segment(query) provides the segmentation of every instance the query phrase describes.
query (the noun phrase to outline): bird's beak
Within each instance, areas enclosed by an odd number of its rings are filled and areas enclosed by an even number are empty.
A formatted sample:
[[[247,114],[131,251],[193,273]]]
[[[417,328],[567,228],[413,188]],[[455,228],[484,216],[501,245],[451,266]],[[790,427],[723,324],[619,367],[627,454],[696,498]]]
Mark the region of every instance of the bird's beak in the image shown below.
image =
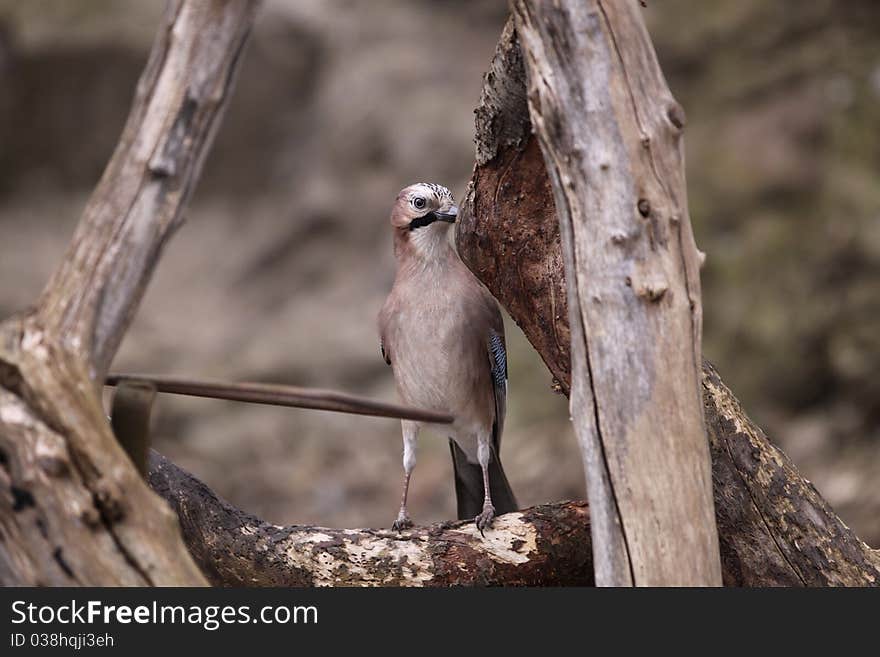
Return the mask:
[[[458,215],[458,207],[452,204],[447,210],[443,211],[438,210],[434,212],[438,220],[443,221],[450,223],[454,223]]]

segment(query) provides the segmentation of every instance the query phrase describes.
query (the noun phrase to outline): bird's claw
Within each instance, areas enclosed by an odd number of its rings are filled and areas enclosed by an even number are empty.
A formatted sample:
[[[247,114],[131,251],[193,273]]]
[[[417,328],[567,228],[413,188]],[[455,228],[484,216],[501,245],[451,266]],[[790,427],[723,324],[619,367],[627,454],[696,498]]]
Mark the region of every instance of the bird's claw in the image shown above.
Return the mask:
[[[392,527],[392,531],[401,531],[413,527],[413,523],[409,517],[404,515],[401,515],[393,522]]]
[[[485,504],[482,511],[475,519],[475,523],[482,536],[484,534],[484,530],[489,528],[495,516],[495,509],[493,505],[489,504]]]

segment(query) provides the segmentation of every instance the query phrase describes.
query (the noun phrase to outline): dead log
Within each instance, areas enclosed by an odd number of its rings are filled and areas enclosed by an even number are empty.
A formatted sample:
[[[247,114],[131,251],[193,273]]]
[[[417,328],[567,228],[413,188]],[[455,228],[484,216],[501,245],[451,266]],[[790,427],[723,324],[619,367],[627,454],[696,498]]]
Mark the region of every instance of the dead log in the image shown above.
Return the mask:
[[[341,529],[272,525],[226,503],[196,478],[155,452],[151,453],[149,482],[177,513],[189,551],[212,583],[219,586],[315,586],[589,585],[593,583],[589,511],[583,502],[559,502],[501,516],[483,540],[470,521],[450,522],[399,533],[381,529]],[[857,539],[809,483],[802,479],[784,454],[769,443],[762,431],[750,420],[708,362],[703,368],[703,399],[713,466],[714,493],[719,531],[723,582],[727,586],[875,586],[880,584],[880,554]]]
[[[175,516],[147,487],[114,438],[101,405],[99,393],[109,364],[135,311],[163,247],[181,221],[182,210],[198,178],[202,164],[228,100],[237,66],[248,36],[257,4],[256,0],[172,0],[168,7],[137,90],[131,111],[116,150],[85,209],[69,249],[34,309],[0,324],[0,582],[6,585],[165,585],[206,583],[180,538]]]
[[[835,513],[810,482],[803,478],[785,454],[770,442],[764,432],[748,418],[739,403],[711,365],[704,361],[702,378],[703,400],[711,453],[714,496],[725,585],[751,586],[880,586],[880,551],[867,547]]]
[[[455,521],[398,532],[387,529],[339,529],[305,526],[276,526],[237,509],[216,496],[207,486],[154,451],[150,460],[150,485],[177,511],[185,539],[196,562],[213,584],[220,586],[436,586],[475,585],[479,586],[592,585],[593,578],[587,504],[574,502],[539,506],[499,517],[483,538],[472,521]]]
[[[485,82],[476,122],[477,159],[455,236],[460,256],[503,304],[546,363],[561,391],[570,393],[570,355],[565,336],[570,335],[561,242],[551,182],[531,128],[526,97],[527,82],[518,37],[513,25],[507,24]],[[703,405],[712,465],[714,503],[719,537],[724,585],[758,586],[777,585],[880,585],[880,556],[857,538],[783,454],[747,416],[711,366],[704,362],[701,380]],[[669,119],[684,126],[683,112],[676,107]]]

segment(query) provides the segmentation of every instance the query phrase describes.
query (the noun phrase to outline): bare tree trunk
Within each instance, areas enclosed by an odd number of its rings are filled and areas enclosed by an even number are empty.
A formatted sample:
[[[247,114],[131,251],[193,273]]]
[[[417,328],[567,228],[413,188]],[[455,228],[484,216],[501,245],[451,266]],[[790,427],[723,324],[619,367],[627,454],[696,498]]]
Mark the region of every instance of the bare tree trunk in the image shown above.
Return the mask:
[[[50,280],[35,309],[0,324],[0,565],[2,584],[82,585],[203,584],[205,580],[183,546],[174,514],[147,487],[113,437],[98,395],[109,365],[135,311],[165,242],[181,222],[181,212],[200,173],[201,166],[227,102],[237,65],[248,36],[257,4],[256,0],[171,1],[138,87],[130,115],[115,153],[86,208],[64,261]]]
[[[721,575],[711,487],[710,463],[700,402],[701,326],[699,259],[687,210],[680,126],[669,118],[677,108],[662,75],[636,3],[563,0],[553,3],[519,0],[511,4],[524,55],[530,115],[544,155],[560,224],[568,292],[571,339],[571,414],[582,450],[593,517],[593,541],[597,583],[604,585],[721,585]]]
[[[570,392],[566,286],[561,243],[552,187],[531,127],[526,97],[526,76],[517,33],[510,21],[503,33],[483,89],[476,122],[477,159],[455,239],[462,258],[506,308],[544,360],[562,392]],[[720,537],[723,583],[730,586],[807,585],[880,585],[880,556],[856,537],[784,455],[747,416],[710,364],[703,362],[702,397],[711,456],[716,520]],[[672,115],[683,125],[683,115],[677,108]]]

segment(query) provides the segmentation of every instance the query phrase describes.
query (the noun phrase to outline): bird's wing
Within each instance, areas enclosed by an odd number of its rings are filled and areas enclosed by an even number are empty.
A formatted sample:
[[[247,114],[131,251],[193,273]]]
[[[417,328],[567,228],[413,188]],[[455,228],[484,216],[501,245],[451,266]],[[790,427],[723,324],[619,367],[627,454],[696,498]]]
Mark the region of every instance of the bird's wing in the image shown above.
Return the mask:
[[[492,428],[492,445],[494,453],[491,457],[488,467],[491,498],[497,514],[507,513],[520,508],[504,472],[500,459],[500,443],[505,419],[508,371],[503,321],[497,303],[486,291],[483,316],[472,324],[479,327],[477,334],[484,336],[486,351],[494,397],[495,415]],[[450,439],[452,455],[458,519],[473,518],[482,511],[484,501],[483,474],[480,466],[470,461],[454,440]]]
[[[495,406],[495,419],[493,425],[493,444],[497,455],[500,448],[500,443],[506,412],[507,383],[508,379],[507,360],[503,323],[500,323],[500,313],[498,317],[499,322],[489,330],[487,345],[492,377]]]
[[[392,349],[389,343],[389,325],[395,312],[395,304],[392,293],[386,300],[378,316],[378,329],[380,340],[380,353],[386,364],[391,365],[391,357]]]

